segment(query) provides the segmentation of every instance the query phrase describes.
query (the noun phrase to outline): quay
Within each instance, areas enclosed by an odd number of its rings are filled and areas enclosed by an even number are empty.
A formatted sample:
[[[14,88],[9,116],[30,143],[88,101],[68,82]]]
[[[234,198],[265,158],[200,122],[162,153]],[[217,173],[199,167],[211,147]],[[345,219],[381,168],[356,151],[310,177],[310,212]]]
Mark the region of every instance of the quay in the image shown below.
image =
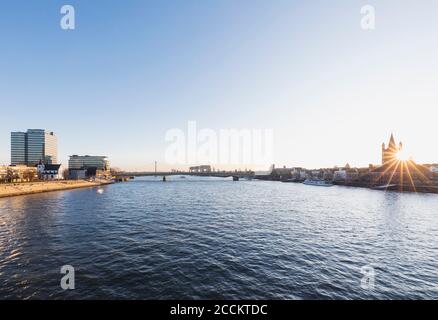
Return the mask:
[[[17,196],[35,194],[48,192],[68,190],[82,188],[87,188],[100,186],[110,184],[113,182],[109,181],[104,181],[70,180],[61,180],[57,181],[47,181],[16,183],[12,183],[0,184],[0,198]]]

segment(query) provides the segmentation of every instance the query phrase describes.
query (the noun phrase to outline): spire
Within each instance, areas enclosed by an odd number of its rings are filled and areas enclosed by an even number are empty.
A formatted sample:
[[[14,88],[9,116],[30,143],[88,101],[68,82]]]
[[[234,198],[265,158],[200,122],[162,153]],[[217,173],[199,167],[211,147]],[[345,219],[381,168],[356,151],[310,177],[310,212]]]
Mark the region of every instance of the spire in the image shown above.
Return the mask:
[[[390,147],[395,148],[396,146],[396,145],[393,133],[391,133],[391,135],[389,143],[389,148],[392,148]]]

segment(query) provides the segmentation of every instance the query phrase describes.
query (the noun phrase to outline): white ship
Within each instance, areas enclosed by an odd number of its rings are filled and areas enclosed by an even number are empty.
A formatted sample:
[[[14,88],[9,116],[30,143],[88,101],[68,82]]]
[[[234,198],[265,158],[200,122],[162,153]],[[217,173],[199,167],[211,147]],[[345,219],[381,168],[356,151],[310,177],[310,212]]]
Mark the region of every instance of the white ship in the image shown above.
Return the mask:
[[[326,187],[330,187],[334,185],[330,182],[326,181],[322,179],[306,179],[303,183],[307,185],[318,186]]]

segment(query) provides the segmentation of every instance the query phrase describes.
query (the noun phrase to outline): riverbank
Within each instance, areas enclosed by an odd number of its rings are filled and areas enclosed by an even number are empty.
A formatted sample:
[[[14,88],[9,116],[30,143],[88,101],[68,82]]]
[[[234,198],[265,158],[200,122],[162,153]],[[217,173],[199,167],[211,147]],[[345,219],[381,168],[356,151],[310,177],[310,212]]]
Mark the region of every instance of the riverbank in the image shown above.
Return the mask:
[[[61,181],[48,181],[40,182],[20,183],[0,184],[0,198],[33,194],[47,192],[67,190],[81,188],[94,187],[102,185],[111,184],[112,182],[101,181],[97,181],[93,182],[81,180],[65,180]]]

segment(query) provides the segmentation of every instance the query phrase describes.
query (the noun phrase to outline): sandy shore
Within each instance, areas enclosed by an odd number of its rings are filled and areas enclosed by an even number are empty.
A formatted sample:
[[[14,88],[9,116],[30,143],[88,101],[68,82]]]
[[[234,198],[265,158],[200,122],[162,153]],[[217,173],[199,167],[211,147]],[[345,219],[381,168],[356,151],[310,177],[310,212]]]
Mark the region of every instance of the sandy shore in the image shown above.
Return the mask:
[[[40,182],[22,183],[0,184],[0,198],[7,197],[40,193],[45,192],[57,191],[80,188],[93,187],[101,185],[109,184],[112,182],[92,182],[80,180],[78,181],[74,180],[69,180],[67,181],[54,181]]]

